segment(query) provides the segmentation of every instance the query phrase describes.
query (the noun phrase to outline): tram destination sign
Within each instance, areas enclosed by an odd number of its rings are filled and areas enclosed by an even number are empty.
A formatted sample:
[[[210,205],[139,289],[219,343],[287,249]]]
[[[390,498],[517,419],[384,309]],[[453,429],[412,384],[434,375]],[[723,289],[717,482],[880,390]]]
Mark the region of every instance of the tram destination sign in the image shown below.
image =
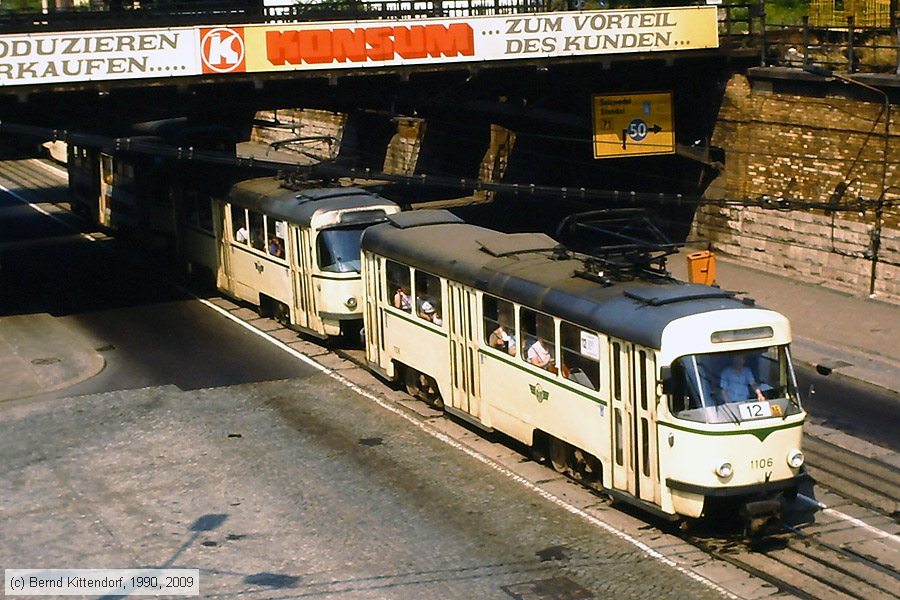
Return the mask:
[[[672,103],[672,94],[668,92],[609,95],[593,95],[593,115],[594,131],[593,136],[594,158],[611,158],[641,155],[674,154],[675,150],[675,142]]]
[[[291,71],[325,71],[393,66],[480,62],[671,51],[684,51],[719,47],[716,7],[700,6],[488,16],[463,16],[451,18],[320,22],[209,27],[201,25],[189,27],[0,35],[0,87],[67,83]]]

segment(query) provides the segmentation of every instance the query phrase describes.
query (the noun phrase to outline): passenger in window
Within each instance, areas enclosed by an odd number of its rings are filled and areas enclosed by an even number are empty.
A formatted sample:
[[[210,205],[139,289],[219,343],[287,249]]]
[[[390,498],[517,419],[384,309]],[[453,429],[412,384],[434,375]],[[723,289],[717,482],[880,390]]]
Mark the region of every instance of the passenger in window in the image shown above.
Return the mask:
[[[417,313],[420,318],[430,321],[433,321],[433,316],[435,312],[435,308],[433,306],[429,301],[418,297],[417,302]]]
[[[435,311],[432,316],[431,320],[434,324],[441,327],[443,322],[440,310],[435,309]]]
[[[735,354],[732,359],[732,364],[722,371],[720,378],[720,386],[724,402],[740,402],[749,399],[751,390],[755,392],[756,399],[761,402],[766,400],[750,369],[744,366],[745,358],[742,354]]]
[[[235,241],[246,244],[249,240],[249,236],[248,231],[245,224],[241,224],[239,228],[236,231],[234,237]]]
[[[501,324],[489,335],[489,345],[494,348],[505,351],[512,356],[516,356],[517,352],[517,344],[515,335],[509,332],[505,326]]]
[[[260,227],[253,230],[253,233],[251,237],[251,243],[252,247],[258,250],[263,250],[265,247],[264,236],[263,231],[261,227]]]
[[[548,350],[545,342],[542,338],[538,337],[534,343],[529,348],[527,352],[527,361],[531,364],[550,371],[554,370],[554,360],[552,355]]]
[[[409,287],[405,285],[402,285],[397,288],[393,298],[393,307],[409,312],[411,309],[411,301]]]
[[[278,258],[284,258],[285,255],[283,247],[280,239],[276,237],[272,237],[269,242],[268,250],[269,254]]]

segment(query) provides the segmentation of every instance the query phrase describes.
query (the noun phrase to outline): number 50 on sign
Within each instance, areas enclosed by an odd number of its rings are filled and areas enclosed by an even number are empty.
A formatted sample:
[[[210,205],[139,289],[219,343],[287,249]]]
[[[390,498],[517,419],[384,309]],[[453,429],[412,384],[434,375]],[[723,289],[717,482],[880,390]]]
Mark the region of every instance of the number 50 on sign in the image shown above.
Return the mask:
[[[594,131],[593,140],[594,158],[609,158],[640,155],[674,154],[675,146],[672,101],[672,93],[664,93],[643,93],[611,95],[594,95],[592,99]]]

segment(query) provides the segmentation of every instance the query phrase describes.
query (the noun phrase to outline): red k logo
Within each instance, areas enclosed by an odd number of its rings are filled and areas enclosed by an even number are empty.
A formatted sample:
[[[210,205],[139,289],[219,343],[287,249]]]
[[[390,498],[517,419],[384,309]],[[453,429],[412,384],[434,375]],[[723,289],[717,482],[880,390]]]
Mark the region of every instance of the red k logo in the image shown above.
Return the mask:
[[[203,73],[216,73],[245,72],[245,58],[246,58],[243,27],[231,28],[219,27],[221,28],[204,28],[200,30],[201,40],[201,55],[203,66]]]

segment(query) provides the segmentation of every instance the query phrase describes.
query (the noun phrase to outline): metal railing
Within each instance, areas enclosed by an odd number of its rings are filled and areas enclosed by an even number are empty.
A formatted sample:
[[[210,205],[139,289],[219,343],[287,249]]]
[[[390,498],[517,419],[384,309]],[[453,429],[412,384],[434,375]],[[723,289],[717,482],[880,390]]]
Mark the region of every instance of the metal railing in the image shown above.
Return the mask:
[[[676,7],[681,6],[704,5],[704,0],[389,0],[308,0],[285,6],[268,5],[270,0],[93,0],[91,5],[66,8],[55,8],[42,12],[4,11],[0,3],[0,33],[26,33],[42,31],[92,30],[143,27],[182,26],[197,24],[215,25],[340,20],[365,20],[440,17],[457,17],[579,10]],[[719,7],[720,35],[744,46],[761,32],[759,3],[723,5]]]
[[[803,17],[803,24],[799,26],[768,25],[765,40],[765,47],[762,51],[765,66],[784,66],[801,68],[813,65],[848,73],[862,72],[900,74],[900,31],[880,28],[858,28],[852,16],[847,18],[846,27],[837,28],[811,27],[809,17]]]
[[[101,5],[56,9],[45,12],[8,12],[0,10],[0,33],[23,33],[43,31],[89,30],[140,27],[180,26],[200,24],[216,25],[335,20],[360,20],[466,16],[541,12],[554,10],[557,3],[545,0],[327,0],[282,6],[268,6],[261,0],[161,0],[130,3],[105,0]],[[563,3],[562,9],[570,8]]]

